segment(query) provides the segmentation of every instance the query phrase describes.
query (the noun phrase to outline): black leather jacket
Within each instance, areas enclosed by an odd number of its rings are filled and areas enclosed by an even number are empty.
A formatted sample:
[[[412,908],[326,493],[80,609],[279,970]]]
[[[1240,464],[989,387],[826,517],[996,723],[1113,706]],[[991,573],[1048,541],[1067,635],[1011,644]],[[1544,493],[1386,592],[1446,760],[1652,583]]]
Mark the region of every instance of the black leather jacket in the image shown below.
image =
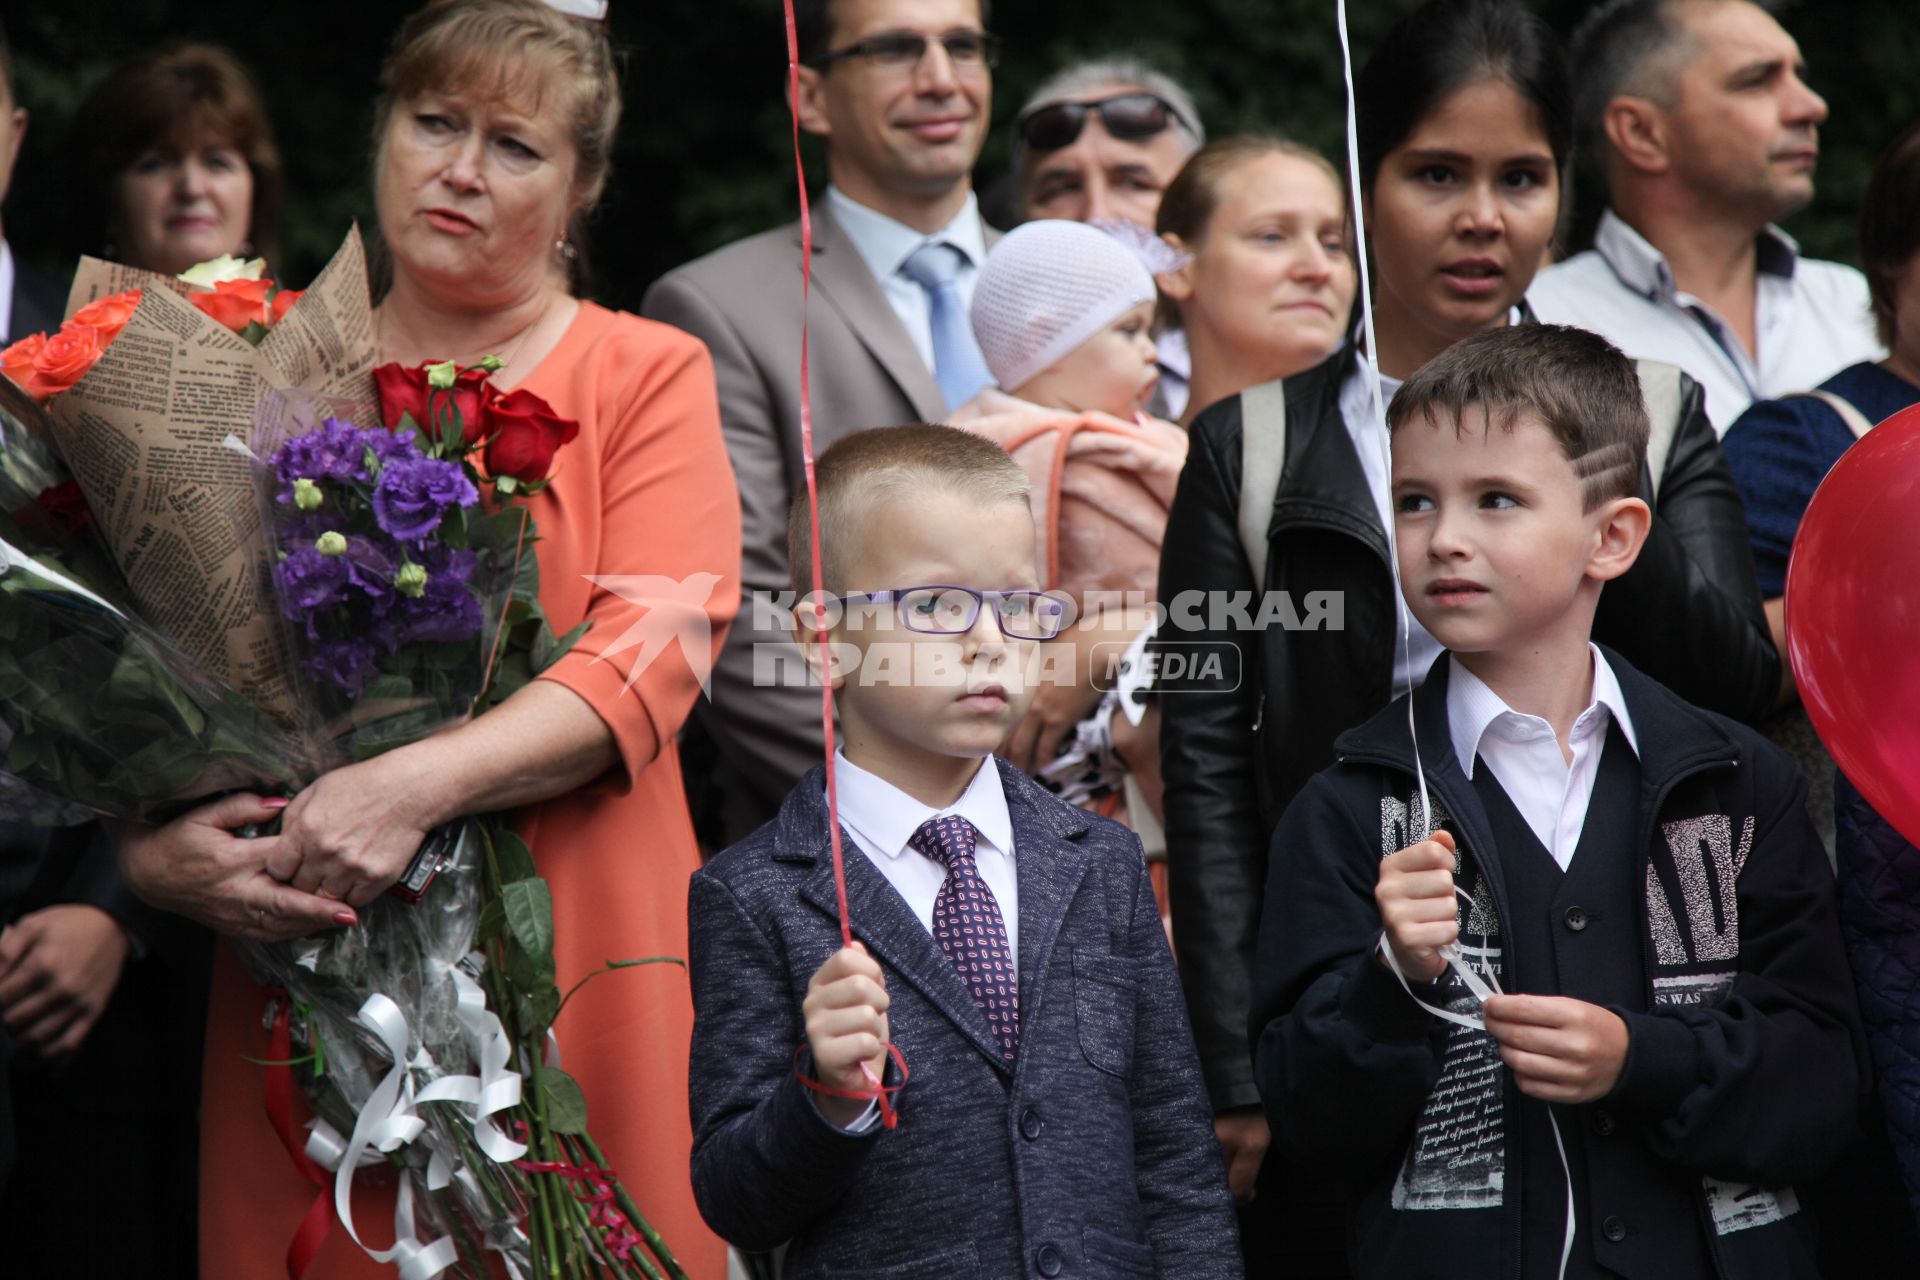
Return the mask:
[[[1351,347],[1286,382],[1287,454],[1270,524],[1265,593],[1285,592],[1306,627],[1235,628],[1233,616],[1176,608],[1183,592],[1238,593],[1260,600],[1237,529],[1241,465],[1241,403],[1237,396],[1210,407],[1196,419],[1161,551],[1160,600],[1176,610],[1156,645],[1165,671],[1173,649],[1222,655],[1221,677],[1168,682],[1160,699],[1170,895],[1177,957],[1210,1096],[1217,1111],[1258,1104],[1247,1040],[1250,969],[1263,893],[1270,835],[1287,804],[1313,774],[1332,763],[1334,739],[1388,705],[1399,626],[1385,532],[1339,406],[1340,386],[1358,358]],[[1666,462],[1651,531],[1636,565],[1602,591],[1593,636],[1690,702],[1751,723],[1765,715],[1777,694],[1780,668],[1762,610],[1742,507],[1696,384],[1683,378],[1682,419]],[[1336,592],[1343,607],[1315,616],[1307,599],[1315,592]],[[1642,495],[1652,501],[1651,479],[1643,466]]]

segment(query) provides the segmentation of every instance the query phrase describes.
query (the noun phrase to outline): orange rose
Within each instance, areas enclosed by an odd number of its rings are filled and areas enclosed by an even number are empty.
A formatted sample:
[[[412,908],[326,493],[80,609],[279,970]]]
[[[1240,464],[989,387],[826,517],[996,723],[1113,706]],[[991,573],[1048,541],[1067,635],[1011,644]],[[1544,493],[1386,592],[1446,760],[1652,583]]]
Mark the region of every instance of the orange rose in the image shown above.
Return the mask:
[[[34,334],[15,343],[0,352],[0,373],[39,400],[47,397],[38,391],[32,362],[48,342],[45,334]]]
[[[99,331],[103,346],[111,343],[124,327],[141,302],[143,292],[137,288],[98,299],[80,308],[71,318],[70,323],[87,325]]]
[[[32,358],[35,386],[29,390],[43,398],[50,398],[70,388],[87,374],[100,356],[104,348],[99,332],[90,326],[69,321],[55,334],[48,338],[44,347]]]
[[[272,323],[277,325],[288,311],[299,299],[305,291],[280,289],[272,298],[271,319]]]
[[[266,280],[219,280],[210,292],[196,292],[188,296],[194,306],[221,324],[237,333],[244,331],[251,322],[270,327],[273,317],[268,298],[273,282]]]

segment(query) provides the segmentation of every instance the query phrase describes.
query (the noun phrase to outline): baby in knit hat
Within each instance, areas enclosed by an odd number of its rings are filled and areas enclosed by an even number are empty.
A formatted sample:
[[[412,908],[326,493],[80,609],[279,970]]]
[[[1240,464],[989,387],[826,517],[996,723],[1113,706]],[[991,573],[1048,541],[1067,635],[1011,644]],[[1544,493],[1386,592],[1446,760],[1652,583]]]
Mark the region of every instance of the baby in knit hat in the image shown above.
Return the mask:
[[[1150,332],[1157,287],[1137,252],[1109,233],[1075,221],[1043,220],[1024,224],[1002,238],[989,253],[975,287],[970,316],[977,341],[999,390],[1026,401],[1056,410],[1101,412],[1129,421],[1146,408],[1158,379],[1155,346]]]
[[[1009,745],[1008,755],[1072,800],[1126,818],[1140,831],[1158,800],[1156,726],[1113,660],[1132,644],[1133,672],[1153,613],[1160,545],[1188,440],[1179,428],[1144,412],[1158,379],[1150,325],[1157,289],[1143,256],[1160,242],[1134,244],[1094,225],[1045,219],[1024,224],[1000,239],[988,255],[975,286],[970,315],[975,337],[997,384],[954,412],[950,422],[997,441],[1024,467],[1033,483],[1037,541],[1047,587],[1072,594],[1082,605],[1083,621],[1053,645],[1076,646],[1073,683],[1042,691],[1041,707]],[[1132,812],[1118,813],[1128,775],[1135,775]]]

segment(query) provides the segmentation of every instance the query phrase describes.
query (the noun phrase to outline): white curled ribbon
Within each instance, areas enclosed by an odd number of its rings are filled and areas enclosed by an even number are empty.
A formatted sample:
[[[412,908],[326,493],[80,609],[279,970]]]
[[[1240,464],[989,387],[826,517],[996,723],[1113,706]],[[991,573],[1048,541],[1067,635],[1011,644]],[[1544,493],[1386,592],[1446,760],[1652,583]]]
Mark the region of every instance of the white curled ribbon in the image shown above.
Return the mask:
[[[464,972],[456,967],[450,971],[457,993],[456,1016],[465,1032],[473,1058],[479,1065],[479,1074],[442,1077],[418,1092],[416,1103],[455,1102],[473,1106],[472,1127],[477,1144],[490,1159],[502,1164],[521,1159],[527,1152],[527,1146],[509,1137],[493,1123],[492,1117],[520,1103],[522,1096],[522,1076],[509,1067],[514,1047],[496,1014],[486,1008],[484,991]],[[443,1187],[451,1173],[437,1151],[429,1170],[429,1188]]]
[[[396,1244],[386,1250],[374,1250],[359,1238],[352,1216],[351,1191],[355,1170],[379,1159],[375,1152],[391,1152],[415,1140],[425,1127],[416,1113],[410,1070],[428,1062],[423,1053],[418,1061],[408,1059],[409,1029],[404,1015],[391,999],[376,992],[362,1006],[357,1017],[385,1046],[394,1065],[369,1096],[356,1118],[352,1134],[341,1147],[336,1130],[317,1122],[307,1148],[322,1165],[327,1163],[323,1156],[336,1156],[334,1198],[336,1215],[354,1242],[375,1261],[395,1264],[401,1280],[432,1280],[457,1260],[457,1244],[450,1236],[428,1244],[416,1236],[411,1181],[403,1176],[399,1181],[395,1215]]]
[[[1486,948],[1465,948],[1457,941],[1439,949],[1439,953],[1480,1005],[1495,994],[1505,994],[1490,969],[1485,979],[1465,960],[1468,954],[1486,956]],[[1470,1030],[1485,1032],[1484,1019],[1480,1013],[1464,1014],[1428,1003],[1414,993],[1383,930],[1377,945],[1381,956],[1411,999],[1430,1014]],[[1564,1280],[1576,1233],[1576,1208],[1569,1162],[1553,1107],[1548,1105],[1546,1110],[1562,1169],[1566,1195],[1565,1229],[1558,1276]],[[1473,897],[1456,887],[1455,893],[1472,907]]]

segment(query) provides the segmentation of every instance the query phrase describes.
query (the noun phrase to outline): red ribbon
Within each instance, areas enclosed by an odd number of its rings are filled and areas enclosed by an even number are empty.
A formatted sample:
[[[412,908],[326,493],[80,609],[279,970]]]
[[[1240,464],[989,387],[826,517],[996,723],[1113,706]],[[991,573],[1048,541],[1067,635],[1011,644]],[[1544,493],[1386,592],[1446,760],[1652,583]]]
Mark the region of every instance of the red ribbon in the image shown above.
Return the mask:
[[[809,545],[813,607],[822,669],[822,716],[831,859],[844,949],[853,942],[845,876],[843,844],[838,816],[835,758],[836,752],[832,686],[826,674],[831,670],[832,659],[825,609],[820,525],[810,400],[809,327],[807,321],[810,292],[813,234],[798,116],[800,62],[793,0],[783,0],[789,67],[789,102],[800,215],[802,250],[802,328],[800,345],[799,410],[803,462],[809,509]],[[865,1096],[878,1100],[886,1128],[894,1128],[897,1122],[889,1094],[899,1087],[886,1088],[863,1066],[872,1088]],[[901,1065],[903,1082],[905,1077],[904,1061],[891,1044],[887,1050]]]
[[[809,1046],[804,1043],[795,1049],[793,1066],[796,1077],[807,1089],[823,1095],[851,1100],[877,1102],[880,1109],[882,1126],[888,1130],[897,1127],[898,1117],[891,1101],[892,1095],[899,1092],[907,1082],[909,1073],[904,1057],[893,1043],[886,1044],[886,1051],[898,1069],[899,1082],[892,1085],[881,1084],[863,1064],[863,1069],[872,1083],[869,1087],[855,1090],[842,1090],[811,1078],[802,1072],[800,1063]]]
[[[576,1194],[577,1198],[589,1206],[588,1221],[604,1233],[604,1242],[615,1258],[622,1262],[629,1261],[642,1241],[624,1214],[616,1205],[616,1193],[613,1188],[618,1181],[618,1172],[609,1168],[604,1169],[590,1163],[578,1165],[560,1161],[539,1161],[523,1159],[515,1162],[516,1167],[526,1172],[550,1174],[582,1183]]]
[[[289,1280],[300,1280],[330,1233],[332,1222],[327,1174],[307,1153],[293,1117],[292,1043],[290,1023],[292,1000],[286,991],[274,988],[268,997],[278,1003],[271,1029],[264,1087],[265,1110],[273,1130],[281,1141],[299,1174],[321,1190],[289,1243],[285,1261]]]

